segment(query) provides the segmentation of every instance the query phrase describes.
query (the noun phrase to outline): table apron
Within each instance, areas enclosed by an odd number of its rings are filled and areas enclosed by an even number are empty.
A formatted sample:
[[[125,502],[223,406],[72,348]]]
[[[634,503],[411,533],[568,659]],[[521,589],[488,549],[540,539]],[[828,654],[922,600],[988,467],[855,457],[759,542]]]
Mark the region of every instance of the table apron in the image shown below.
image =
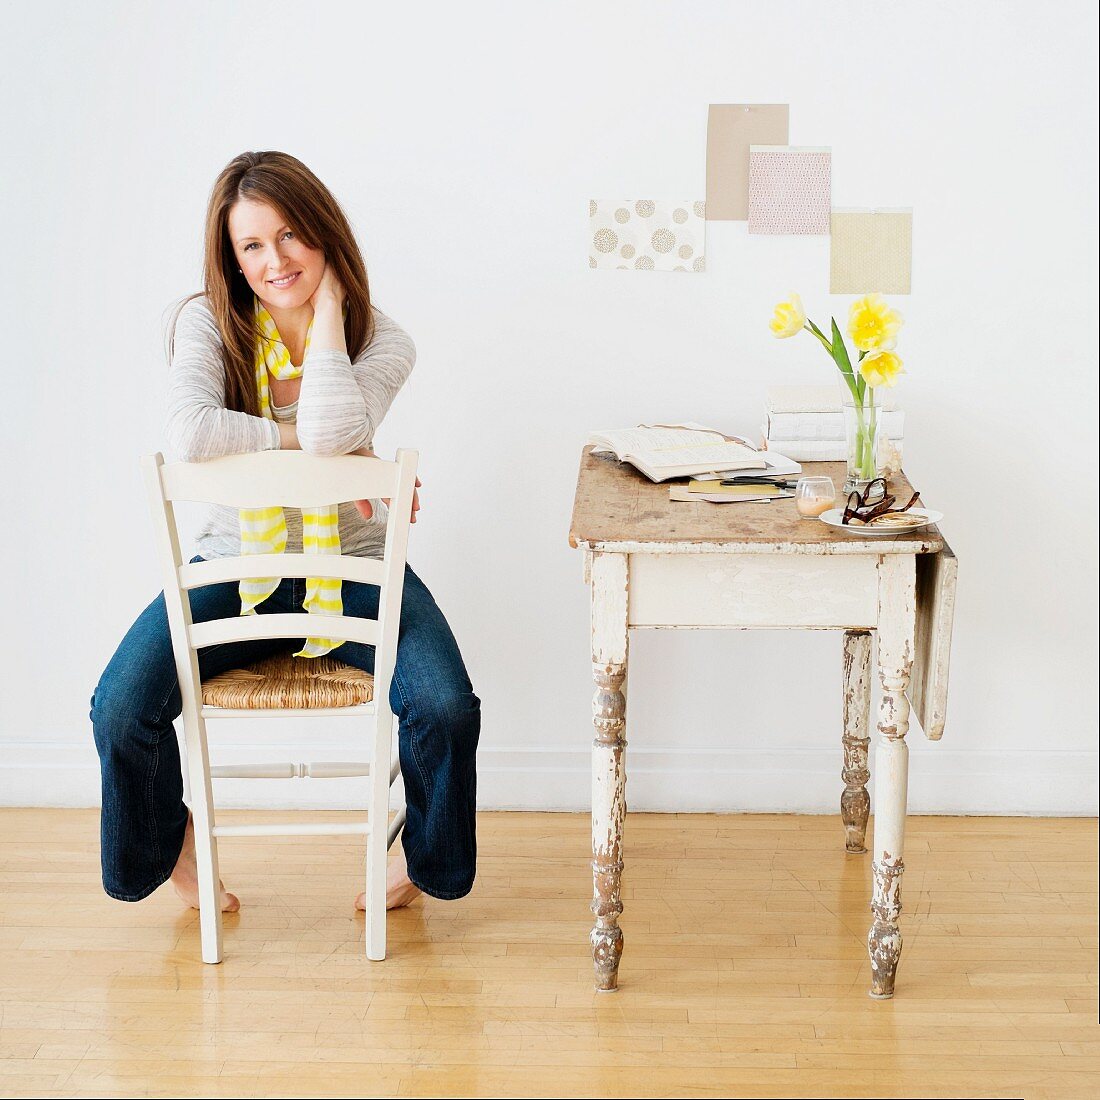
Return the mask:
[[[825,556],[821,555],[689,554],[631,554],[629,564],[628,626],[639,627],[690,625],[704,627],[800,627],[873,628],[877,625],[879,604],[878,555]]]

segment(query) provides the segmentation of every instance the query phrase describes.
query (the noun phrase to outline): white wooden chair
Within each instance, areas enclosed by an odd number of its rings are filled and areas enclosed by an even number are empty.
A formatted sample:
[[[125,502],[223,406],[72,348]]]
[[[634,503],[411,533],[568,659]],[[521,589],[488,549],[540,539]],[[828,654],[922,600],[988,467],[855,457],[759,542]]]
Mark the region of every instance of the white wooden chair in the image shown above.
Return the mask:
[[[327,835],[366,835],[366,954],[372,961],[386,958],[386,860],[389,847],[403,822],[404,810],[388,829],[389,790],[400,769],[396,755],[390,760],[394,717],[388,699],[396,656],[409,528],[418,452],[400,448],[394,461],[364,456],[319,457],[292,450],[263,451],[192,463],[165,463],[161,453],[143,456],[142,464],[162,568],[164,592],[183,706],[182,715],[197,853],[202,959],[209,964],[222,961],[222,916],[219,901],[218,838],[230,836]],[[313,636],[332,637],[376,646],[372,701],[351,706],[255,709],[204,705],[196,651],[202,647],[230,641]],[[383,559],[325,554],[256,554],[191,563],[183,561],[173,507],[175,501],[195,501],[236,507],[304,507],[380,497],[390,498]],[[210,768],[206,730],[208,718],[333,716],[352,714],[374,718],[366,763],[259,764]],[[350,823],[217,825],[212,797],[211,778],[341,777],[370,775],[370,803],[367,821]],[[204,585],[256,577],[305,577],[310,575],[380,585],[379,618],[264,613],[193,623],[187,591]],[[301,664],[332,658],[296,659]]]

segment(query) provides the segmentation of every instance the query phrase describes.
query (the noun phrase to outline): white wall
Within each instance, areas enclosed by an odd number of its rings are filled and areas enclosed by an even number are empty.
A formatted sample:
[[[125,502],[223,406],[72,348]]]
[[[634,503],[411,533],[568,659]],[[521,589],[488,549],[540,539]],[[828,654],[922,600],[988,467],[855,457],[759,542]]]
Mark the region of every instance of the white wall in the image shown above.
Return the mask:
[[[715,101],[789,102],[792,144],[832,145],[834,204],[914,207],[914,294],[903,299],[907,470],[943,523],[962,564],[947,732],[939,745],[912,735],[911,806],[917,812],[1093,814],[1096,810],[1096,508],[1096,13],[1092,3],[758,3],[352,4],[42,4],[4,11],[4,325],[3,628],[0,801],[10,804],[95,804],[99,777],[88,718],[89,694],[126,629],[159,588],[137,457],[163,447],[164,321],[170,303],[199,288],[203,210],[215,175],[240,150],[278,148],[304,159],[335,191],[359,232],[377,302],[416,339],[419,363],[377,437],[379,448],[418,447],[424,487],[409,558],[450,619],[484,708],[479,790],[483,806],[583,808],[587,803],[592,691],[581,555],[566,544],[578,460],[589,429],[680,416],[751,434],[767,383],[831,380],[831,364],[809,338],[779,344],[766,330],[772,303],[795,287],[818,319],[848,306],[828,295],[828,239],[747,237],[744,223],[709,224],[706,275],[590,272],[586,258],[587,199],[613,196],[704,197],[707,104]],[[630,808],[835,811],[840,791],[840,636],[828,633],[649,632],[633,634],[629,731]],[[265,725],[221,732],[234,745],[288,738]],[[694,672],[714,686],[684,690]]]

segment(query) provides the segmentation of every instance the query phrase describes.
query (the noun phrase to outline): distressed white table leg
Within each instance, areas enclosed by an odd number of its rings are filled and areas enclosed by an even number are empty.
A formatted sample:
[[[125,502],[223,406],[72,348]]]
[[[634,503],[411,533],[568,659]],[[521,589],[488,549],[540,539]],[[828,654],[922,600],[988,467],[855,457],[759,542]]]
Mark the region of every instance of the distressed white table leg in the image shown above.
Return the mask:
[[[915,605],[915,558],[910,555],[882,555],[879,565],[878,667],[882,693],[875,756],[875,799],[872,922],[868,937],[872,981],[870,997],[892,998],[902,942],[898,921],[901,910],[901,880],[904,868],[903,853],[907,798],[908,752],[905,737],[908,731],[910,707],[907,696],[914,651]]]
[[[866,853],[865,840],[870,804],[866,787],[870,774],[868,769],[869,719],[871,688],[871,637],[868,631],[845,631],[843,649],[843,764],[841,776],[845,785],[840,804],[842,821],[845,831],[847,852],[857,854]]]
[[[593,553],[590,562],[592,663],[596,688],[593,703],[595,735],[592,760],[592,860],[594,895],[591,908],[596,920],[590,936],[598,991],[615,991],[619,963],[623,949],[623,937],[617,921],[623,909],[621,900],[622,838],[626,808],[625,795],[625,722],[628,643],[627,606],[629,563],[625,553]]]

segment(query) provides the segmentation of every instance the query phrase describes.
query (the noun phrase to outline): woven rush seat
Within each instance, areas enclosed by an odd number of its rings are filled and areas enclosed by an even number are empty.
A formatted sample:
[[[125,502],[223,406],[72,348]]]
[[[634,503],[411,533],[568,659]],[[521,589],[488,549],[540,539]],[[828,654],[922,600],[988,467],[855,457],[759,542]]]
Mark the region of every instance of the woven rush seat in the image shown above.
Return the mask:
[[[299,658],[288,652],[252,664],[244,668],[230,670],[202,682],[202,705],[234,709],[293,709],[340,707],[359,705],[373,700],[374,679],[372,675],[327,655],[315,658]]]

